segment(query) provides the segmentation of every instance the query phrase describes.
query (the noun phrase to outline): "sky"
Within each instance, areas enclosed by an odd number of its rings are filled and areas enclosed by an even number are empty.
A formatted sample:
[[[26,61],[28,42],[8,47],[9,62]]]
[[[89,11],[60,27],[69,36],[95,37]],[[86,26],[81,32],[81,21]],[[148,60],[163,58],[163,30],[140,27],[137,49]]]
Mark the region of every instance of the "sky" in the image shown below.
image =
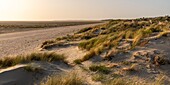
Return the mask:
[[[0,21],[42,21],[61,20],[92,20],[109,19],[128,18],[150,17],[157,16],[170,15],[170,0],[0,0]]]

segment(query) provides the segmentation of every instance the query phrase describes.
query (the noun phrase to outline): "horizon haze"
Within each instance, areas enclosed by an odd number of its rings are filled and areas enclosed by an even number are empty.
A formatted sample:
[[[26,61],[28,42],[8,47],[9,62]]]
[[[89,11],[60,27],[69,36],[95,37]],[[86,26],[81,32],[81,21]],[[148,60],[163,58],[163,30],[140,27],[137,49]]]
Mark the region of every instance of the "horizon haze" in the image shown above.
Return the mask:
[[[25,0],[0,0],[0,13],[1,11],[0,17],[0,21],[43,21],[62,20],[93,20],[112,19],[121,19],[132,18],[149,17],[160,16],[169,15],[170,13],[170,4],[169,6],[170,1],[168,0],[73,0]]]

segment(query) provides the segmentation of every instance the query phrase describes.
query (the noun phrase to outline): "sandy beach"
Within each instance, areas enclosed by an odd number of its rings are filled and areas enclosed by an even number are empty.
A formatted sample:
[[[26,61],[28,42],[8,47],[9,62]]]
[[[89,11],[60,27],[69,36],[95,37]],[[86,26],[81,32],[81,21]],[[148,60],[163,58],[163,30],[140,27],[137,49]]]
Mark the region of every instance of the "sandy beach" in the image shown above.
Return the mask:
[[[22,32],[8,33],[4,34],[0,34],[0,55],[1,57],[5,56],[9,56],[12,55],[12,56],[20,54],[27,53],[35,52],[37,51],[37,47],[43,42],[47,40],[53,39],[57,37],[58,36],[63,36],[65,35],[74,33],[74,32],[84,28],[87,27],[89,27],[94,26],[99,24],[89,24],[87,25],[82,25],[72,26],[60,27],[48,29],[35,30]]]

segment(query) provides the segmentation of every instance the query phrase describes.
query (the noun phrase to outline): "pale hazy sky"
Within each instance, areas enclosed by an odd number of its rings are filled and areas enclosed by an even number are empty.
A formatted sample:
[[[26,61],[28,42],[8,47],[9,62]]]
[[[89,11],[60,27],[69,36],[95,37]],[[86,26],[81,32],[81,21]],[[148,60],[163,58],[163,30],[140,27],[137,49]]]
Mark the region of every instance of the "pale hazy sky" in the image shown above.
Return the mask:
[[[0,21],[5,20],[82,20],[80,19],[86,20],[97,19],[116,18],[132,18],[150,16],[166,15],[170,15],[170,0],[0,0]]]

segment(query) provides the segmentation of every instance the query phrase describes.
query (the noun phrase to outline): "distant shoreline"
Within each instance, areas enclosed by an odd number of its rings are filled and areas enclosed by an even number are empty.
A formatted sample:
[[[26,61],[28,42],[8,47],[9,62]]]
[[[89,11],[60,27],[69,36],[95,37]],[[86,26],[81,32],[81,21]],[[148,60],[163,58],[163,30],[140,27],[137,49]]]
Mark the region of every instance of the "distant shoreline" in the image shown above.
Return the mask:
[[[9,33],[17,32],[28,31],[33,30],[46,29],[58,27],[73,26],[80,25],[91,24],[100,23],[103,21],[0,21],[0,34]]]

